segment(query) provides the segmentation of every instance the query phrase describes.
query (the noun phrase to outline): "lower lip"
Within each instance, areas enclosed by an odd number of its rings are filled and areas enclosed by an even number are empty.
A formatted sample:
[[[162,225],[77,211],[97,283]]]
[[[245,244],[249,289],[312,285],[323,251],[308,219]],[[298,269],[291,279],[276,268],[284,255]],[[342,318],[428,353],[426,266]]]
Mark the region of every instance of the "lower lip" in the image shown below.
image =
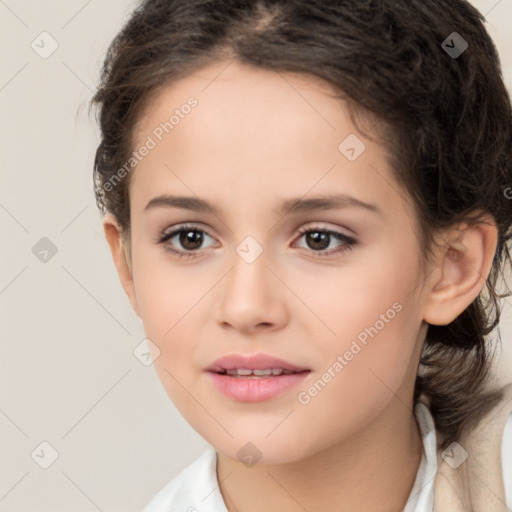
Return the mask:
[[[208,372],[211,376],[214,386],[227,396],[235,400],[245,402],[261,402],[275,397],[303,381],[310,372],[307,371],[290,374],[268,377],[249,378],[247,377],[234,377],[213,372]]]

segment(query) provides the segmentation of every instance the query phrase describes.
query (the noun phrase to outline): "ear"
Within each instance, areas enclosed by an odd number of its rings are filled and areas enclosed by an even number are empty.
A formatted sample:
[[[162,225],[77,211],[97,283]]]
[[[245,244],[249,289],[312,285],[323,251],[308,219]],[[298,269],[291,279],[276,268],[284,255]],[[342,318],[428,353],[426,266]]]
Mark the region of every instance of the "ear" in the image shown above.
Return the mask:
[[[427,297],[424,303],[423,317],[426,322],[435,325],[447,325],[460,315],[476,298],[484,286],[491,268],[496,249],[498,232],[493,218],[489,215],[485,215],[478,223],[465,223],[444,233],[442,237],[445,243],[441,246],[436,257],[437,264],[429,284]]]
[[[136,298],[131,266],[131,259],[128,251],[123,242],[122,232],[115,218],[112,214],[107,213],[104,218],[103,225],[105,236],[110,248],[115,265],[123,288],[128,297],[135,312],[140,318],[140,314]]]

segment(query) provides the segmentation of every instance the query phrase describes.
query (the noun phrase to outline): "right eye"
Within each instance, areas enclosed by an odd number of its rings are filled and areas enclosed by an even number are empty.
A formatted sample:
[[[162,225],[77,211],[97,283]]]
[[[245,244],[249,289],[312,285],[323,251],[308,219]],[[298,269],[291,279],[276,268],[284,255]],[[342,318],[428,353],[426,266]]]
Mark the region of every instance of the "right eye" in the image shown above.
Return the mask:
[[[172,254],[181,256],[191,257],[195,257],[199,255],[198,250],[204,242],[204,237],[205,235],[212,239],[204,230],[192,225],[182,225],[169,232],[163,232],[158,238],[156,242],[163,245],[165,250]],[[180,244],[183,249],[175,249],[176,243]],[[177,239],[175,243],[169,243],[175,238]]]

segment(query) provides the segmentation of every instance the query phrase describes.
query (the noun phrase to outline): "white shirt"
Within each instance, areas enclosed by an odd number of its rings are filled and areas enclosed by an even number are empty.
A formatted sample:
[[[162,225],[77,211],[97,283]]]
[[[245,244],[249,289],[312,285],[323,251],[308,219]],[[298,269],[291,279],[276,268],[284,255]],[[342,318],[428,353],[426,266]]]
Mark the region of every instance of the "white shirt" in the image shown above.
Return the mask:
[[[159,491],[145,507],[143,512],[228,512],[220,491],[216,474],[217,453],[213,448],[209,447],[202,455],[185,468],[163,488]],[[427,406],[419,401],[415,407],[415,414],[418,424],[423,444],[423,453],[412,490],[403,512],[432,512],[434,500],[434,482],[437,470],[436,433],[432,416]],[[503,435],[501,452],[504,484],[506,492],[506,506],[512,509],[512,410],[507,419]]]

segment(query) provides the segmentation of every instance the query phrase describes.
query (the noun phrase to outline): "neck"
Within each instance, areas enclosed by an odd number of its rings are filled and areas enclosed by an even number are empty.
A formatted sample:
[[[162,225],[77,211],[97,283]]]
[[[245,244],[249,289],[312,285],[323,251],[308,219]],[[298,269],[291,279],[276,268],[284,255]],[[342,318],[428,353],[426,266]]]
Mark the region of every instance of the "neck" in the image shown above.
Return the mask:
[[[423,448],[420,432],[410,404],[406,406],[401,400],[394,398],[384,410],[363,431],[359,431],[348,439],[344,439],[337,444],[298,461],[282,464],[257,464],[249,468],[240,462],[218,453],[217,474],[221,492],[229,512],[302,512],[306,510],[321,510],[325,512],[381,511],[379,512],[403,510],[411,491],[420,462]]]

